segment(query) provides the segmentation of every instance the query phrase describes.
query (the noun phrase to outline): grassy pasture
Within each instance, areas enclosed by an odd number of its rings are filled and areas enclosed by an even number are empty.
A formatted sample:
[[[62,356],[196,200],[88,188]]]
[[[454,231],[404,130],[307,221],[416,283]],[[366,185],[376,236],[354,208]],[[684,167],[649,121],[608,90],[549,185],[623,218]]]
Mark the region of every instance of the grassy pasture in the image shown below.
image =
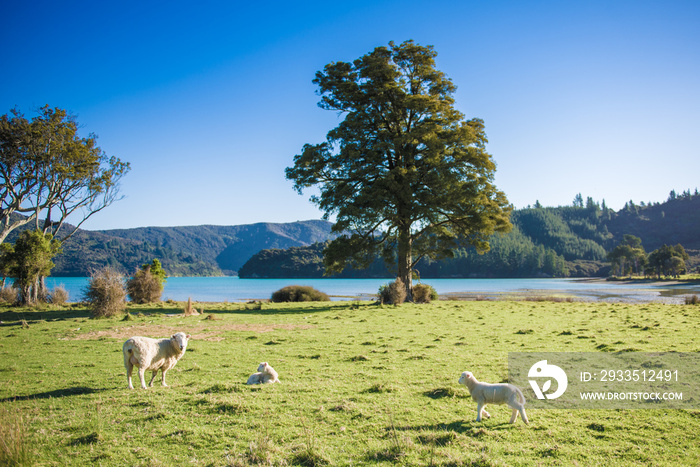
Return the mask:
[[[17,461],[32,465],[191,465],[214,466],[271,465],[430,465],[442,466],[623,465],[700,465],[700,412],[680,410],[527,410],[531,425],[509,424],[510,408],[490,405],[491,419],[477,424],[475,404],[457,380],[461,372],[469,369],[482,381],[497,382],[506,379],[508,351],[699,351],[700,306],[530,301],[442,301],[426,305],[382,306],[365,303],[275,304],[206,304],[203,316],[168,316],[182,311],[182,303],[129,307],[134,319],[92,319],[80,305],[36,311],[4,307],[0,316],[0,466]],[[185,356],[168,375],[169,387],[161,387],[158,377],[153,388],[128,390],[121,349],[123,341],[134,334],[165,338],[178,330],[193,335]],[[268,361],[279,372],[281,384],[246,387],[245,382],[261,361]]]

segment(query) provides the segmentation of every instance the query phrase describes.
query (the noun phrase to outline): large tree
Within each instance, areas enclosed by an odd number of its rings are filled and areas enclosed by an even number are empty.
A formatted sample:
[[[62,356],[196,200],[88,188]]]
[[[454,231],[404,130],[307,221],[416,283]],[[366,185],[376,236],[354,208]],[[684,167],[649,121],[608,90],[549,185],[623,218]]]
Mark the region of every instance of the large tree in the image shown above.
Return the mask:
[[[96,143],[96,137],[93,133],[86,137],[79,137],[77,120],[63,109],[46,107],[40,108],[36,117],[29,121],[16,109],[0,117],[0,244],[4,241],[9,233],[17,227],[34,222],[37,230],[56,236],[66,220],[70,215],[75,228],[62,236],[63,240],[72,235],[83,222],[118,199],[120,179],[129,171],[129,164],[115,157],[108,157]]]
[[[311,198],[325,213],[325,218],[337,217],[333,230],[341,235],[324,250],[324,264],[328,274],[339,272],[347,266],[366,267],[379,252],[397,266],[397,275],[405,284],[410,298],[413,268],[424,255],[436,259],[450,256],[457,245],[471,244],[481,252],[489,250],[488,238],[495,232],[505,232],[511,228],[509,218],[512,208],[505,195],[493,185],[495,164],[485,148],[487,142],[483,121],[476,118],[467,120],[454,106],[455,84],[434,66],[436,53],[433,48],[407,41],[399,45],[390,42],[388,47],[379,47],[351,63],[337,62],[326,65],[323,71],[317,72],[314,83],[318,85],[321,108],[338,112],[345,117],[337,127],[329,131],[325,143],[304,145],[302,153],[294,157],[294,166],[286,169],[287,178],[294,181],[297,192],[318,185],[319,193]]]

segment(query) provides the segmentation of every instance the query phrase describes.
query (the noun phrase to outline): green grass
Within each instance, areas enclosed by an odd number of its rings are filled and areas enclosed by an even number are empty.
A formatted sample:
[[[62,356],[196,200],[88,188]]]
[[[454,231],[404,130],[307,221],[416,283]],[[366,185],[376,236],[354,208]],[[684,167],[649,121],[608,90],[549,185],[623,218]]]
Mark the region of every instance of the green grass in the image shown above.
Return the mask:
[[[455,466],[606,465],[699,465],[700,412],[677,410],[527,410],[531,425],[509,424],[510,408],[491,406],[492,419],[477,424],[475,404],[457,380],[463,370],[473,371],[480,380],[496,382],[506,379],[508,351],[699,351],[700,307],[679,305],[493,301],[441,301],[426,305],[382,306],[353,302],[308,304],[209,304],[202,316],[167,316],[181,312],[183,304],[171,303],[130,308],[132,319],[90,319],[87,311],[77,305],[37,311],[0,308],[0,433],[0,465],[190,465],[213,466],[272,465],[424,465]],[[129,335],[165,337],[180,329],[193,335],[185,356],[168,375],[169,388],[156,385],[146,390],[128,390],[120,346]],[[281,384],[246,387],[245,382],[261,361],[267,361],[279,372]]]

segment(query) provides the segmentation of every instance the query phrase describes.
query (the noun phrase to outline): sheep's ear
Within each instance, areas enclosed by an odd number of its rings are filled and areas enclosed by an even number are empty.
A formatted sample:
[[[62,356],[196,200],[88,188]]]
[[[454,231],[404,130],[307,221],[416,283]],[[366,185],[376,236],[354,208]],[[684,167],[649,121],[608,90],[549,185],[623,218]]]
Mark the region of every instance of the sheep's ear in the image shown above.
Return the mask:
[[[189,340],[191,336],[188,334],[187,333],[186,338]]]

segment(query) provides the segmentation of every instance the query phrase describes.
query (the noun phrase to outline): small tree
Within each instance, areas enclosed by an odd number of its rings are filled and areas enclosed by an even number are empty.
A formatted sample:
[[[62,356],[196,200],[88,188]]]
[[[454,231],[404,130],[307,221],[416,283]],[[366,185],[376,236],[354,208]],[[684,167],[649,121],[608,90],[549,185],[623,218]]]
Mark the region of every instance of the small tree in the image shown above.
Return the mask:
[[[132,302],[140,304],[149,303],[160,301],[164,287],[164,283],[166,279],[166,275],[158,259],[154,259],[151,264],[145,264],[128,280],[126,285],[128,294]]]
[[[51,234],[44,234],[38,231],[31,231],[27,230],[20,234],[9,256],[9,272],[15,279],[14,286],[19,290],[19,300],[21,304],[28,305],[35,303],[41,298],[46,297],[39,297],[39,291],[44,289],[40,283],[40,279],[49,275],[54,265],[52,258],[61,251],[60,242],[54,240]]]
[[[93,318],[110,317],[122,312],[126,309],[126,290],[124,286],[124,277],[112,268],[106,267],[92,273],[89,283],[84,293],[84,298],[89,304]]]

